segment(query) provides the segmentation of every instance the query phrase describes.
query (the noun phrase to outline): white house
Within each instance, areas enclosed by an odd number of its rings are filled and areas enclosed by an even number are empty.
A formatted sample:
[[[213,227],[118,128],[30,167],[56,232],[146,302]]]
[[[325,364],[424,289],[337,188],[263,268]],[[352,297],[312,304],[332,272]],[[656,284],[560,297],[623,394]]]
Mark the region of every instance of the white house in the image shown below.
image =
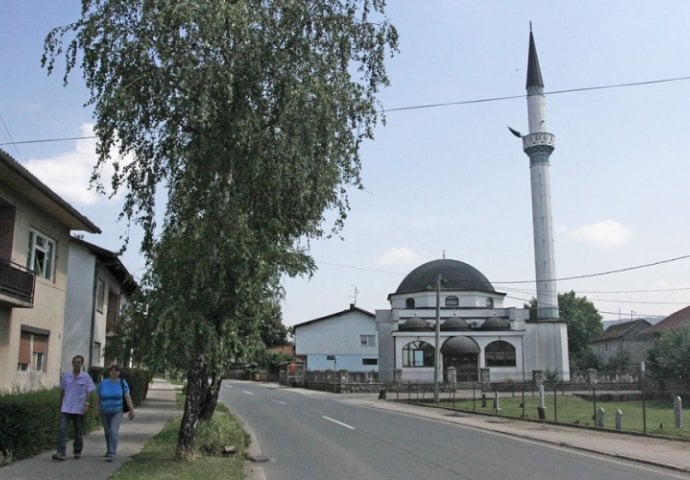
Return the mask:
[[[79,354],[85,357],[87,366],[103,366],[112,363],[115,359],[105,357],[105,346],[114,338],[117,324],[120,319],[120,313],[128,302],[131,295],[138,286],[116,253],[100,247],[79,238],[71,237],[69,248],[69,261],[62,355],[62,371],[68,371],[71,367],[71,358],[75,355]]]
[[[306,362],[306,369],[312,371],[341,370],[347,370],[351,372],[365,372],[378,371],[378,336],[374,314],[351,304],[349,309],[302,323],[294,326],[295,344],[295,355]]]
[[[379,377],[383,382],[402,381],[432,382],[434,378],[434,361],[436,346],[436,319],[439,318],[439,379],[447,379],[448,367],[455,367],[458,381],[480,381],[531,380],[536,372],[553,371],[562,379],[569,380],[567,337],[567,328],[564,322],[530,321],[528,309],[503,307],[504,293],[497,292],[487,278],[475,268],[463,262],[449,259],[441,259],[426,263],[416,268],[405,277],[395,292],[389,295],[390,310],[376,310],[376,322],[379,335]],[[440,277],[440,289],[436,283]],[[560,359],[553,363],[552,358]]]

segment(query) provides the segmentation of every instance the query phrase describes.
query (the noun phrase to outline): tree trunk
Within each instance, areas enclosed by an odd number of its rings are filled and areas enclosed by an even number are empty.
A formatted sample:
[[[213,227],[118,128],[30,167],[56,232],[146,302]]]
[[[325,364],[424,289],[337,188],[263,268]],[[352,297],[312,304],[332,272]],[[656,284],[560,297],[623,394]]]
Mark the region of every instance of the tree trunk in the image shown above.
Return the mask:
[[[208,389],[207,365],[205,357],[202,353],[193,360],[187,375],[187,391],[183,417],[181,422],[176,451],[176,457],[179,459],[186,457],[193,452],[194,441],[198,422],[201,409],[204,404]]]
[[[199,421],[206,421],[211,419],[217,405],[222,376],[213,376],[200,409],[199,417]]]

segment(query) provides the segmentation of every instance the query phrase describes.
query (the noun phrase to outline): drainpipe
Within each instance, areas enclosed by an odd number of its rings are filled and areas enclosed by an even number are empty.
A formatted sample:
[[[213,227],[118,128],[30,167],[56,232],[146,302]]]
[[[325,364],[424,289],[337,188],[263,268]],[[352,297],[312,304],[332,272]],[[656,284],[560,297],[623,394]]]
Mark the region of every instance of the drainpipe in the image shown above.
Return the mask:
[[[90,338],[88,352],[88,366],[87,368],[92,366],[93,356],[93,350],[95,335],[95,313],[96,307],[95,307],[97,291],[98,273],[98,263],[94,256],[94,270],[92,291],[91,300],[91,308],[90,331]]]

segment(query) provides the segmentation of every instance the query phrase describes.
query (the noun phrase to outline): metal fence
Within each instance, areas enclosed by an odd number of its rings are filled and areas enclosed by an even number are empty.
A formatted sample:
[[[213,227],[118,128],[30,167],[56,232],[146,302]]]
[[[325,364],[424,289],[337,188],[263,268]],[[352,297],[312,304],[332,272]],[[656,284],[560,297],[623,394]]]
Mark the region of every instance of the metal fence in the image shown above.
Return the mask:
[[[386,395],[388,399],[427,406],[467,412],[609,430],[631,432],[690,440],[690,418],[685,411],[690,405],[690,391],[663,391],[647,389],[644,385],[633,383],[588,384],[578,383],[546,383],[539,385],[528,383],[502,384],[441,384],[436,395],[433,383],[403,382],[387,386]]]

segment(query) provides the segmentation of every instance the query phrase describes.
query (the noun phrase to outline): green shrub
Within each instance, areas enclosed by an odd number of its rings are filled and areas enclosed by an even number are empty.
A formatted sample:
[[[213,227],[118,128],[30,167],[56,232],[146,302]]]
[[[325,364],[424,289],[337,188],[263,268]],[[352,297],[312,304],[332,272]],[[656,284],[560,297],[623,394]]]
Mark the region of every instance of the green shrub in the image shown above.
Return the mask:
[[[1,462],[7,462],[26,458],[56,447],[60,421],[59,396],[59,389],[55,387],[28,391],[14,391],[0,393],[0,452]],[[90,431],[100,426],[93,415],[85,415],[85,431]]]

